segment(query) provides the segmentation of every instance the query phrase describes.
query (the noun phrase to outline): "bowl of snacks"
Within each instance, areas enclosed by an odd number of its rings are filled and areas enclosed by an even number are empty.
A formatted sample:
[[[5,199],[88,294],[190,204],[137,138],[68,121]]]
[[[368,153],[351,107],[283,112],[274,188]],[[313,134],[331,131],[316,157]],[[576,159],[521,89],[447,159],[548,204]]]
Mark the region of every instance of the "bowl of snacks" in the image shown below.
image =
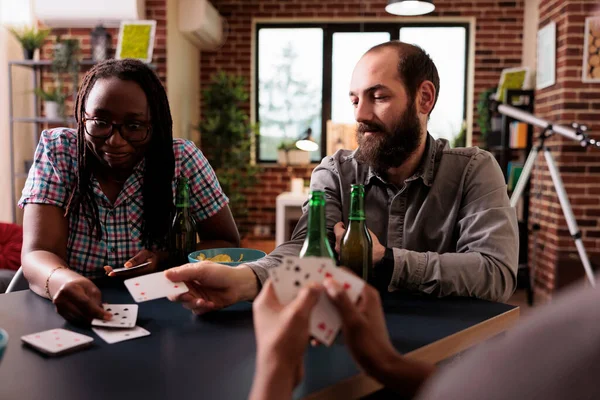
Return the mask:
[[[190,263],[193,263],[201,261],[210,261],[230,266],[236,266],[248,262],[256,261],[266,256],[265,252],[258,250],[246,248],[216,248],[212,249],[200,250],[191,253],[187,256]]]

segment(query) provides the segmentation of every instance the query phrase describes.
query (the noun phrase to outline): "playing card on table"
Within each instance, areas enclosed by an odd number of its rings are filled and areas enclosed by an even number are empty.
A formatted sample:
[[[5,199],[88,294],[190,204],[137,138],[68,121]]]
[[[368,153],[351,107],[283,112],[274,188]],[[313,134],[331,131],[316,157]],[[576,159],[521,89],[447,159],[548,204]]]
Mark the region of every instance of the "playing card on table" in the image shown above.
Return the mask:
[[[119,328],[133,328],[136,323],[138,311],[138,305],[134,304],[103,304],[104,310],[110,312],[112,315],[112,319],[108,320],[92,319],[92,326]]]
[[[143,328],[138,326],[133,327],[135,328],[125,329],[119,329],[119,330],[103,328],[92,328],[93,331],[101,338],[108,343],[111,344],[150,335],[150,332]]]
[[[187,286],[182,282],[172,282],[165,277],[163,272],[157,272],[155,273],[125,280],[124,283],[127,288],[136,302],[142,302],[164,297],[181,294],[187,292],[188,290]]]
[[[72,351],[87,347],[95,340],[91,337],[63,329],[54,329],[23,336],[20,338],[24,343],[47,355],[60,355]]]

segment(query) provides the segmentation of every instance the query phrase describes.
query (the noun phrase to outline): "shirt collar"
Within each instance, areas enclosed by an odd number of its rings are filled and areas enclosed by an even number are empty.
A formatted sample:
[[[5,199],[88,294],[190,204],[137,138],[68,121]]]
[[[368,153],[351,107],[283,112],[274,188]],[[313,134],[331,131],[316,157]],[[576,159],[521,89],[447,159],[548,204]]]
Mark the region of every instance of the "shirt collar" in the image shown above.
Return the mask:
[[[141,185],[143,180],[145,165],[145,157],[134,167],[132,174],[128,178],[125,183],[115,202],[112,207],[117,207],[119,206],[133,196],[139,191],[141,192]],[[96,177],[92,173],[93,190],[96,196],[100,198],[104,202],[106,207],[110,207],[112,206],[102,190]]]
[[[414,174],[404,182],[409,182],[420,178],[426,186],[431,186],[433,183],[435,172],[436,156],[438,152],[435,139],[428,133],[426,139],[426,147],[419,166]],[[364,182],[365,187],[370,183],[371,179],[376,178],[385,183],[388,183],[369,166]],[[357,151],[355,149],[351,154],[347,156],[347,159],[354,159]]]

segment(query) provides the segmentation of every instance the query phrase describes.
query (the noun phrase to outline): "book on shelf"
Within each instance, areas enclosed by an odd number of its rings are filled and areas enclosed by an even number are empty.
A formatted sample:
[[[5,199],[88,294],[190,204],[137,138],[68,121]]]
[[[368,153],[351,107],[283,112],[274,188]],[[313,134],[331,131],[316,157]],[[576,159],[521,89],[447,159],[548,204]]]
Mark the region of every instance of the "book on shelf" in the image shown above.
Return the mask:
[[[527,124],[522,122],[514,121],[510,124],[509,135],[509,148],[527,148]]]
[[[520,177],[523,170],[524,164],[521,162],[516,162],[512,161],[508,163],[507,170],[507,187],[509,191],[513,191]]]

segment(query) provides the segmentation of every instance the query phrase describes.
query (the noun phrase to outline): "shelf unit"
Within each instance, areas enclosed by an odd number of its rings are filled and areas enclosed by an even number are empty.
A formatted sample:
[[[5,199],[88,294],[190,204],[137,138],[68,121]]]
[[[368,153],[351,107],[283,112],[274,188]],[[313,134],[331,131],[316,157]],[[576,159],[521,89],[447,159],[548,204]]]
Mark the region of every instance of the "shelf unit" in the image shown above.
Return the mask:
[[[16,189],[17,179],[22,179],[27,177],[28,172],[26,165],[23,166],[24,172],[16,172],[14,149],[15,139],[15,124],[31,124],[33,142],[36,147],[37,145],[42,126],[49,125],[60,125],[71,127],[75,125],[75,119],[71,117],[62,119],[52,119],[46,118],[41,115],[41,102],[37,95],[33,92],[33,104],[31,116],[19,117],[15,117],[13,104],[14,100],[13,81],[13,73],[15,68],[23,68],[30,69],[32,82],[34,88],[41,87],[42,81],[42,71],[49,69],[52,65],[52,60],[20,60],[16,61],[9,61],[8,66],[9,113],[10,122],[9,127],[10,162],[11,188],[12,222],[17,223],[17,191]],[[96,63],[91,60],[79,60],[79,67],[88,67],[92,66]],[[76,99],[77,89],[76,85],[74,85],[73,92],[73,99]],[[30,154],[33,159],[35,146]]]
[[[508,165],[510,161],[520,161],[524,163],[532,147],[534,130],[532,125],[527,124],[527,139],[525,148],[510,148],[510,123],[517,120],[502,114],[502,120],[499,131],[490,132],[498,138],[499,136],[499,144],[492,144],[487,148],[496,158],[508,182]],[[528,303],[533,305],[533,289],[530,282],[530,272],[528,260],[529,215],[530,197],[530,183],[528,181],[517,208],[517,214],[519,229],[519,269],[518,286],[527,289]],[[504,96],[504,103],[529,113],[533,113],[534,103],[534,90],[507,89]],[[491,110],[492,116],[497,118],[500,114],[495,113]],[[509,197],[512,193],[509,190]]]

